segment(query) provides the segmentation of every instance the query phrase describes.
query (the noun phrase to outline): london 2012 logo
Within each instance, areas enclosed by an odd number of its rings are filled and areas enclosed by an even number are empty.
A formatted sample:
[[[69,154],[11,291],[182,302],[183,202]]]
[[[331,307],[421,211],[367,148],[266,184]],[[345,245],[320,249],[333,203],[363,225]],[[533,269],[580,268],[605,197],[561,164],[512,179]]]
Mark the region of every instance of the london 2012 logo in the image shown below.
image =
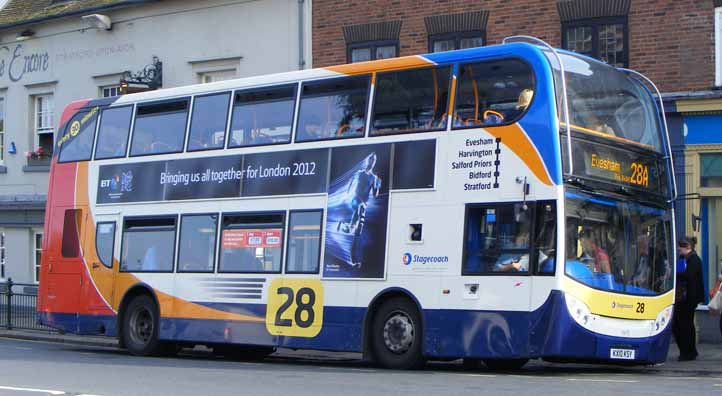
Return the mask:
[[[404,265],[410,265],[412,261],[412,255],[408,252],[404,254],[403,257],[402,261]]]

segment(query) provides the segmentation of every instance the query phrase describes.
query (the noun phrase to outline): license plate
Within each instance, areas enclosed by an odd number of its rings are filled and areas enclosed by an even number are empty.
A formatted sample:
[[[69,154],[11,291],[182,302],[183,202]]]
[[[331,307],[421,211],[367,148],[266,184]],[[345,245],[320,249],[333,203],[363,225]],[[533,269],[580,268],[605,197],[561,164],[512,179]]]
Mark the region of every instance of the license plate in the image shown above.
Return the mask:
[[[613,359],[635,360],[636,351],[632,349],[618,349],[612,348],[610,351],[610,358]]]

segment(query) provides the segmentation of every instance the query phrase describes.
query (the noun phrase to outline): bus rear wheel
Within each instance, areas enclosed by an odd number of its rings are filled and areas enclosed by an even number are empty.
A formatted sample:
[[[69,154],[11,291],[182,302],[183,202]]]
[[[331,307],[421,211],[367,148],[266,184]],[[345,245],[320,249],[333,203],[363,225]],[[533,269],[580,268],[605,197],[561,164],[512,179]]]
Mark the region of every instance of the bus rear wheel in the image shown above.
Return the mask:
[[[530,359],[485,359],[484,363],[490,370],[497,371],[513,371],[521,369]]]
[[[126,310],[123,323],[123,336],[125,346],[130,353],[137,356],[144,356],[157,355],[163,351],[163,346],[158,338],[158,326],[159,320],[158,309],[155,303],[151,297],[147,295],[140,295],[131,301]]]
[[[405,298],[392,298],[382,304],[375,314],[372,322],[371,343],[375,359],[384,367],[394,369],[409,369],[421,367],[425,360],[422,354],[422,329],[420,315],[416,306],[409,300]]]

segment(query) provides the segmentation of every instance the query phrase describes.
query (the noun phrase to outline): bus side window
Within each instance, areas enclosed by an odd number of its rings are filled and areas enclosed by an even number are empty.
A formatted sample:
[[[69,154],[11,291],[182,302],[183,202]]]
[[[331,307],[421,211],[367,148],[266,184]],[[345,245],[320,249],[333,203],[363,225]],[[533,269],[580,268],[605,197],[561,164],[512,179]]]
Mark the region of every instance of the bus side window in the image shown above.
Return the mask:
[[[217,94],[198,96],[194,98],[189,136],[188,151],[192,151],[218,149],[223,148],[225,144],[225,134],[230,96],[229,92]]]
[[[101,262],[106,268],[113,268],[113,255],[115,240],[116,222],[99,222],[96,227],[96,252]]]
[[[471,205],[467,207],[464,249],[463,275],[481,275],[491,273],[528,273],[530,268],[530,240],[532,208],[524,209],[524,205],[519,203],[495,205]]]
[[[189,98],[185,99],[138,105],[136,111],[136,116],[131,146],[131,156],[136,156],[179,152],[183,151],[189,104]]]
[[[65,133],[58,141],[58,145],[60,150],[59,162],[87,161],[91,159],[93,142],[95,134],[98,110],[96,108],[88,112],[82,112],[76,115],[66,124]]]
[[[382,73],[378,73],[376,81],[372,119],[371,135],[380,135],[423,131],[442,130],[446,129],[447,121],[447,110],[449,98],[449,90],[451,67],[442,67],[440,68],[428,68]]]
[[[264,213],[262,214],[227,214],[222,217],[221,250],[218,273],[281,273],[281,259],[283,242],[284,214],[280,213]]]
[[[130,218],[124,220],[120,268],[121,272],[172,272],[173,267],[176,227],[176,216],[164,216],[162,217]]]
[[[229,148],[284,143],[290,143],[297,88],[297,84],[240,91],[235,91],[232,115]]]
[[[213,272],[214,268],[214,263],[218,218],[218,214],[204,214],[200,215],[185,215],[181,216],[180,238],[178,253],[178,268],[177,272]]]
[[[297,142],[311,141],[363,136],[365,129],[365,120],[370,82],[370,76],[365,75],[345,78],[337,78],[315,82],[304,83],[302,87],[301,99],[296,137]]]
[[[64,219],[61,252],[63,258],[74,258],[79,256],[80,250],[80,228],[82,212],[80,209],[66,209],[64,215]]]
[[[534,242],[535,249],[532,249],[536,256],[535,261],[536,265],[535,274],[554,275],[555,271],[556,240],[557,236],[557,231],[556,204],[552,201],[547,202],[538,202],[536,210],[536,228]]]
[[[95,152],[95,159],[106,159],[124,157],[126,153],[132,114],[133,106],[123,106],[121,107],[109,108],[102,111],[101,116],[97,142]]]
[[[291,211],[289,222],[287,255],[286,266],[286,273],[296,273],[317,274],[319,271],[319,265],[321,241],[321,235],[323,210],[314,210],[312,211]]]
[[[519,60],[511,59],[501,60],[459,65],[458,84],[452,128],[457,129],[485,126],[490,126],[513,123],[519,119],[530,105],[534,95],[534,77],[531,68],[525,63]]]

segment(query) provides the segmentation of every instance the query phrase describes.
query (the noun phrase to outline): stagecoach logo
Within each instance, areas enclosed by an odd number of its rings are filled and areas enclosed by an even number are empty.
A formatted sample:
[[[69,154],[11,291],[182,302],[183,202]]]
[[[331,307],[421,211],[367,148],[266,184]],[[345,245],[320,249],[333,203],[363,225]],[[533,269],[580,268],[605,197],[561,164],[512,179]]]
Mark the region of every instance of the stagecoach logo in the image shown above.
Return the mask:
[[[413,263],[423,264],[442,263],[448,263],[448,256],[429,256],[413,255],[407,251],[403,256],[402,259],[403,264],[408,266]]]

